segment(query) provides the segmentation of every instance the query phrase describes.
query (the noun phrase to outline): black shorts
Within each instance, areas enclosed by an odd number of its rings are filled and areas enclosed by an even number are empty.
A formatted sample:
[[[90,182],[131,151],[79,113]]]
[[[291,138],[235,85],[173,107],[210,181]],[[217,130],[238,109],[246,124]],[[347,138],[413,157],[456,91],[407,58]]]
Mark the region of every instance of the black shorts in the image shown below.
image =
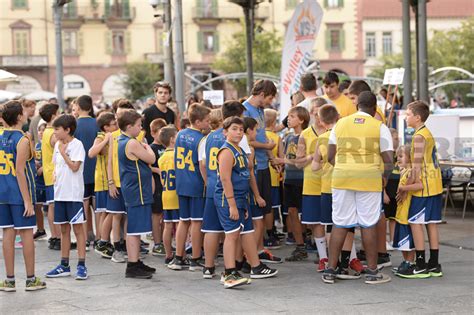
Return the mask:
[[[84,197],[83,195],[84,200],[86,200],[95,196],[95,184],[93,183],[89,184],[84,184]]]
[[[383,208],[385,216],[387,219],[394,220],[396,215],[397,205],[397,203],[396,198],[390,198],[390,200],[389,204],[383,204]]]
[[[162,198],[162,194],[157,194],[155,193],[153,197],[154,197],[154,201],[152,205],[152,213],[155,214],[162,214],[163,212]]]
[[[303,187],[301,186],[284,184],[284,204],[287,208],[294,207],[298,209],[299,211],[301,210],[302,198],[302,191]]]
[[[264,215],[271,213],[272,209],[272,205],[271,203],[272,199],[271,192],[271,177],[269,168],[265,168],[267,169],[259,170],[257,172],[257,185],[259,192],[261,196],[265,201],[266,202],[266,206],[262,208],[261,208]]]

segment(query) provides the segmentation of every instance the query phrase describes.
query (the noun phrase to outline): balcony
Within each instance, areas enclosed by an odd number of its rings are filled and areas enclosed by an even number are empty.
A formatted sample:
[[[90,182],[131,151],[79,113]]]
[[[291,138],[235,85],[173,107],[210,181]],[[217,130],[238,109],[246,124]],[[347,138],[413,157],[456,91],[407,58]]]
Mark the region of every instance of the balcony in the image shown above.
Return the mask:
[[[236,20],[240,19],[244,17],[243,11],[240,7],[236,6],[211,6],[207,7],[199,6],[194,6],[192,13],[192,18],[195,20]],[[255,19],[259,20],[263,20],[269,18],[270,14],[269,6],[260,6],[255,11]]]
[[[48,59],[47,55],[5,55],[0,57],[0,66],[7,68],[25,68],[44,67],[48,67]]]
[[[145,53],[145,60],[146,60],[151,63],[156,64],[162,64],[164,61],[164,55],[161,53]]]

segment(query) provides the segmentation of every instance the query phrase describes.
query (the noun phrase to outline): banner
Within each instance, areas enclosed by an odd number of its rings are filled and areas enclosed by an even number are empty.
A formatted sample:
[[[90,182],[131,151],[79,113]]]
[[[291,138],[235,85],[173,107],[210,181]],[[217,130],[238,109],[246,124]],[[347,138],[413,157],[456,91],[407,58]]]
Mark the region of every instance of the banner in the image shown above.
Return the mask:
[[[323,12],[319,4],[314,0],[304,0],[304,2],[297,5],[286,32],[284,45],[282,53],[282,59],[280,79],[280,121],[286,116],[291,104],[290,99],[291,94],[299,90],[301,76],[304,72],[313,57],[313,49],[316,37],[319,31],[321,22],[323,17]]]

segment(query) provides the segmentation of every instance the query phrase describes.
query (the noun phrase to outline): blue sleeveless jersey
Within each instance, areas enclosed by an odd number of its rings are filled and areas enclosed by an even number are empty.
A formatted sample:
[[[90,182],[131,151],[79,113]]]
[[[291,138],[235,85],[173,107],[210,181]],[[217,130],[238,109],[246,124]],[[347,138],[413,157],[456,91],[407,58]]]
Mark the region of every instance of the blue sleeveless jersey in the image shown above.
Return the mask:
[[[37,161],[38,162],[41,167],[42,165],[42,150],[41,148],[42,144],[40,140],[35,146],[35,161]],[[36,174],[35,179],[36,189],[43,190],[45,189],[45,184],[43,175],[40,175]]]
[[[246,155],[240,147],[236,147],[229,142],[225,142],[222,146],[219,152],[228,148],[232,153],[234,158],[234,166],[233,164],[231,179],[234,191],[233,193],[238,208],[248,208],[249,180],[250,176],[248,168],[248,160]],[[225,199],[222,183],[218,175],[214,197],[215,205],[219,207],[229,207],[226,197]]]
[[[15,205],[23,205],[24,201],[18,184],[16,171],[17,151],[18,144],[25,135],[22,131],[5,129],[0,137],[0,203]],[[36,193],[35,180],[36,172],[33,152],[31,152],[31,156],[25,166],[25,174],[29,193],[32,203],[36,203]]]
[[[86,154],[84,165],[83,177],[84,179],[84,184],[94,184],[95,178],[96,158],[89,158],[87,153],[92,146],[96,138],[99,131],[95,118],[89,117],[79,117],[77,120],[77,127],[75,132],[74,137],[81,141],[84,147]]]
[[[249,185],[249,204],[252,206],[257,206],[257,204],[255,196]],[[257,160],[255,155],[254,157],[254,167],[253,171],[255,179],[256,181],[257,175]]]
[[[183,129],[178,133],[175,148],[175,155],[174,155],[176,174],[176,188],[178,196],[199,197],[204,197],[204,182],[199,168],[198,151],[199,144],[203,138],[203,134],[198,130],[191,128]]]
[[[222,146],[226,141],[222,127],[212,132],[207,136],[205,149],[206,155],[207,184],[206,191],[206,198],[213,198],[217,181],[217,154]]]
[[[121,185],[121,190],[126,206],[129,207],[152,204],[153,203],[152,182],[153,178],[151,168],[146,163],[141,160],[130,160],[126,155],[126,147],[129,141],[133,139],[122,133],[118,138],[118,150],[119,170]]]

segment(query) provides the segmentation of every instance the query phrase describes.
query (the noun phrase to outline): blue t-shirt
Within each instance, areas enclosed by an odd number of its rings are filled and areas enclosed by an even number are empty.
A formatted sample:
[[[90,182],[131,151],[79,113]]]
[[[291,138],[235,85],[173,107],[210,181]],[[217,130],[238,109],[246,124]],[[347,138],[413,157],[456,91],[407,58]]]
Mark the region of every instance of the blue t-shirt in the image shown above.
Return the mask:
[[[208,135],[206,139],[205,151],[206,153],[206,169],[207,178],[206,197],[208,198],[213,198],[216,184],[217,182],[217,155],[219,150],[226,141],[222,128],[219,128]]]
[[[42,150],[41,148],[42,144],[40,140],[35,146],[35,160],[40,164],[38,165],[42,166]],[[36,174],[35,178],[36,190],[43,190],[45,189],[45,185],[44,178],[42,174],[40,175]]]
[[[243,116],[253,118],[258,122],[256,138],[256,141],[263,143],[267,143],[267,139],[265,129],[264,109],[259,107],[255,107],[246,100],[243,104],[246,109]],[[259,149],[255,148],[255,153],[257,164],[257,170],[263,170],[268,168],[268,161],[267,150],[263,149]]]
[[[86,155],[84,163],[84,173],[83,171],[84,184],[94,184],[95,178],[96,158],[89,158],[87,153],[92,146],[99,131],[97,126],[96,119],[91,117],[79,117],[77,120],[77,127],[74,136],[76,138],[82,142]]]

